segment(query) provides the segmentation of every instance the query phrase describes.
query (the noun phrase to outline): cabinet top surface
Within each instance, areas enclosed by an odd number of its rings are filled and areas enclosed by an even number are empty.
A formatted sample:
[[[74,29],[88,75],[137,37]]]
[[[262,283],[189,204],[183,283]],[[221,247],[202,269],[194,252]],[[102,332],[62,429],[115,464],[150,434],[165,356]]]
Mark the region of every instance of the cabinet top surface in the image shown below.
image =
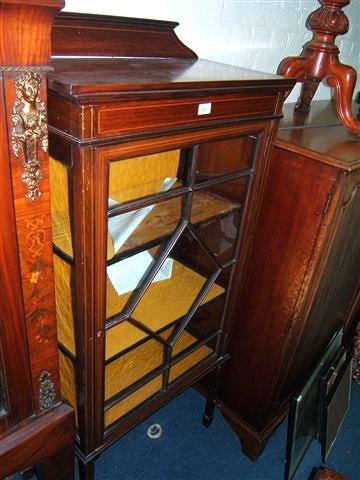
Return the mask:
[[[255,87],[267,87],[274,90],[286,90],[292,87],[295,81],[275,75],[263,73],[238,67],[205,60],[172,58],[99,58],[65,59],[53,58],[52,65],[55,71],[48,75],[48,85],[50,92],[54,92],[69,96],[113,95],[131,92],[143,92],[163,90],[194,91],[209,89],[223,90],[251,89]]]
[[[346,170],[351,171],[360,168],[360,138],[347,132],[336,116],[334,105],[331,101],[320,101],[312,103],[312,108],[309,116],[294,114],[294,104],[287,104],[284,108],[284,118],[281,123],[276,143],[285,148],[299,153],[303,155]],[[354,105],[354,114],[359,107]]]

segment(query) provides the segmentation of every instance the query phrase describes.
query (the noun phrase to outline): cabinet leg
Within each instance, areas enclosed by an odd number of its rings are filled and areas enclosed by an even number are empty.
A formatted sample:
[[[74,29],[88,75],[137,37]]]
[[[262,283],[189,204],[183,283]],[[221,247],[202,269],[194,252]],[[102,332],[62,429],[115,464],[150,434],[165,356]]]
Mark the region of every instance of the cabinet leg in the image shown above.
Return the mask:
[[[244,421],[241,418],[231,414],[230,415],[223,411],[222,412],[223,415],[237,435],[240,441],[242,452],[252,460],[256,460],[260,456],[266,445],[277,424],[271,425],[268,430],[259,432]]]
[[[204,426],[209,427],[213,420],[214,416],[215,402],[215,398],[219,384],[220,374],[220,368],[222,367],[217,367],[215,371],[212,374],[212,379],[210,383],[210,388],[209,388],[205,407],[205,411],[202,420]]]
[[[81,460],[78,461],[79,471],[79,476],[80,480],[94,480],[95,476],[95,461],[91,461],[85,464],[81,462]]]
[[[44,463],[36,467],[36,477],[40,480],[74,480],[74,450],[73,445],[70,445],[49,459]]]

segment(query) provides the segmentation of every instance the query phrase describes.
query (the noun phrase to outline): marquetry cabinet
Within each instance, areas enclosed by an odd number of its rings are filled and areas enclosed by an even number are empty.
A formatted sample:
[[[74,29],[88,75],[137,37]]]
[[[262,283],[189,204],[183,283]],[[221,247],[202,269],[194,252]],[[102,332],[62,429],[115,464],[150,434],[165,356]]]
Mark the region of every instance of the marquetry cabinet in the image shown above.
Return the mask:
[[[220,367],[228,357],[228,341],[232,326],[232,311],[236,302],[236,289],[247,253],[258,197],[267,163],[267,152],[281,114],[284,96],[293,84],[292,80],[201,60],[178,40],[173,31],[176,23],[78,14],[61,14],[55,21],[52,37],[53,70],[48,77],[50,172],[54,267],[62,397],[76,410],[81,479],[94,477],[94,461],[106,447],[178,393],[209,373],[213,376],[204,421],[210,424],[215,390]],[[95,58],[70,58],[75,55]]]
[[[47,480],[73,480],[74,450],[74,420],[72,408],[60,401],[59,367],[58,363],[53,274],[47,143],[46,98],[46,74],[50,57],[50,31],[53,18],[64,5],[61,1],[1,0],[0,5],[0,201],[1,208],[0,217],[0,479],[32,467]]]
[[[337,118],[332,102],[314,102],[309,115],[294,114],[293,105],[285,105],[285,115],[273,146],[259,214],[235,317],[235,329],[230,350],[231,358],[225,367],[218,395],[219,402],[224,414],[240,437],[244,453],[255,459],[261,452],[269,436],[287,413],[290,398],[302,384],[337,329],[343,325],[345,346],[350,346],[356,327],[356,313],[359,309],[360,255],[360,139],[346,131]]]

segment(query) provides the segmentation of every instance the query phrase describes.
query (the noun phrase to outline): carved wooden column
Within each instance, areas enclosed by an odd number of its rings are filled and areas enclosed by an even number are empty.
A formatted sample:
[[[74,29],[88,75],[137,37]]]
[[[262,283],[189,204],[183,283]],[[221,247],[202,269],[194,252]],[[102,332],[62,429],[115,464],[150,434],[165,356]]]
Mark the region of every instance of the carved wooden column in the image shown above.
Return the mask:
[[[310,104],[319,84],[323,80],[330,87],[334,88],[334,94],[338,116],[346,128],[353,134],[360,135],[360,124],[352,114],[351,104],[357,76],[356,71],[350,66],[339,63],[339,50],[335,43],[336,36],[347,33],[349,26],[348,18],[342,10],[351,0],[319,0],[321,7],[310,14],[306,22],[306,27],[314,33],[312,39],[304,45],[301,55],[297,57],[288,57],[282,60],[278,68],[278,74],[295,78],[302,83],[301,93],[296,106],[297,111],[308,112],[310,108]]]
[[[1,256],[0,347],[3,357],[7,411],[0,418],[0,478],[35,464],[44,464],[45,479],[72,479],[72,467],[53,463],[51,458],[58,456],[60,450],[66,455],[71,455],[74,434],[72,410],[60,402],[53,272],[48,162],[48,149],[46,99],[46,73],[49,69],[51,47],[50,38],[53,19],[65,3],[61,0],[0,0],[0,147],[1,229],[0,250]]]

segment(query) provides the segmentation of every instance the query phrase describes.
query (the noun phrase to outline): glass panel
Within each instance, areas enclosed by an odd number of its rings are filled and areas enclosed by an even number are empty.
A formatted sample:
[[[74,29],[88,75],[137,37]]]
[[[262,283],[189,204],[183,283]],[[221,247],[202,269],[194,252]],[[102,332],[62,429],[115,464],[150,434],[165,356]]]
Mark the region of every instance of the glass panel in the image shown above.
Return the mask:
[[[217,265],[200,247],[198,243],[190,243],[191,234],[186,230],[175,245],[168,260],[169,264],[167,276],[163,281],[153,282],[147,290],[130,316],[140,322],[153,331],[157,331],[162,328],[175,322],[186,315],[201,292],[208,279],[217,269]],[[223,293],[222,289],[214,283],[200,303],[205,303]]]
[[[196,341],[201,340],[216,332],[220,329],[223,310],[225,302],[225,295],[221,295],[200,307],[190,321],[186,327],[186,331],[194,337]],[[218,279],[216,283],[220,283]],[[215,350],[215,345],[212,346]]]
[[[238,234],[240,226],[242,211],[246,198],[249,181],[249,177],[234,179],[227,182],[216,184],[194,192],[193,203],[191,213],[191,221],[194,225],[195,232],[206,245],[210,251],[216,258],[222,264],[234,258]],[[208,219],[199,221],[198,211],[199,209],[198,204],[206,204],[209,215]]]
[[[135,296],[141,294],[139,287],[149,273],[156,260],[163,251],[164,245],[126,258],[113,266],[118,269],[117,277],[110,275],[113,282],[108,278],[107,291],[107,319],[123,313],[123,321],[107,330],[106,337],[106,360],[110,359],[119,353],[137,344],[153,332],[159,333],[165,328],[177,322],[187,315],[190,309],[209,302],[214,298],[224,293],[224,289],[211,280],[212,276],[220,268],[209,254],[197,243],[189,231],[185,231],[171,250],[170,255],[163,263],[159,272],[150,283],[138,302],[129,308]],[[140,322],[133,326],[132,321]],[[129,321],[124,319],[129,317]]]
[[[171,354],[171,364],[169,378],[170,383],[208,357],[212,355],[216,352],[218,338],[221,332],[226,295],[222,294],[201,305],[187,324],[173,346]],[[228,286],[232,266],[222,270],[216,280],[216,288],[222,288],[224,293]],[[176,331],[176,326],[172,329]]]
[[[156,373],[161,371],[163,363],[163,348],[155,341],[151,339],[146,341],[141,345],[129,351],[107,365],[105,371],[106,379],[105,396],[108,400],[115,395],[120,394],[124,391],[125,395],[119,401],[114,404],[110,403],[108,408],[105,411],[105,427],[106,427],[134,409],[138,407],[145,401],[151,397],[162,392],[163,376]],[[176,368],[177,376],[184,372],[199,361],[208,356],[209,352],[214,353],[206,346],[202,346],[198,351],[191,355],[189,354],[186,361],[179,364]],[[174,348],[174,355],[179,355],[196,342],[196,338],[190,335],[186,332],[183,332]],[[170,327],[164,331],[161,335],[164,339],[168,338],[174,327]],[[146,381],[146,376],[152,376],[151,381]],[[144,379],[139,386],[133,384]]]
[[[253,161],[253,154],[256,143],[256,139],[249,136],[235,138],[213,142],[204,143],[198,146],[198,150],[196,166],[196,182],[211,180],[222,175],[226,175],[232,173],[242,170],[251,168]]]
[[[214,354],[214,342],[208,345],[207,343],[201,345],[196,348],[192,349],[187,355],[183,357],[179,355],[178,359],[175,357],[169,372],[169,382],[172,383],[180,377],[191,369],[194,368],[207,358]],[[190,348],[195,346],[196,339],[185,330],[182,334],[178,341],[180,345],[184,344],[188,344]],[[173,351],[174,357],[178,352],[178,346],[177,344]]]
[[[122,322],[114,326],[106,331],[106,342],[105,357],[106,361],[113,359],[117,355],[133,346],[135,346],[148,337],[148,334],[142,330],[136,327],[127,321],[122,321]]]
[[[58,349],[59,359],[60,383],[61,391],[61,395],[64,400],[74,408],[75,414],[76,425],[78,425],[77,407],[76,394],[75,370],[74,365],[70,358],[65,355]]]
[[[159,246],[141,252],[121,260],[107,267],[107,294],[106,317],[108,319],[121,313],[131,300],[133,294],[136,293],[150,271],[163,249],[164,243]],[[154,285],[162,284],[164,279],[166,279],[168,275],[169,262],[165,262],[160,271],[153,281]]]
[[[112,204],[120,203],[124,203],[147,196],[157,194],[161,192],[180,187],[184,185],[183,172],[187,169],[183,168],[183,160],[179,149],[165,152],[128,159],[115,161],[110,163],[109,186],[109,194]]]
[[[158,392],[162,389],[162,375],[159,375],[141,387],[131,394],[126,397],[121,401],[110,407],[111,408],[106,409],[104,419],[105,427],[107,427],[143,403],[147,399],[154,396]]]
[[[66,254],[71,257],[73,256],[73,248],[72,241],[69,202],[69,179],[70,170],[67,166],[51,157],[49,159],[50,184],[51,188],[51,204],[52,226],[53,243]]]
[[[171,276],[163,281],[154,281],[150,286],[131,315],[131,317],[140,322],[150,330],[155,332],[171,324],[186,314],[202,288],[207,279],[174,259],[171,268]],[[124,307],[130,295],[117,296],[113,288],[110,286],[108,298],[111,302],[112,297],[116,299],[116,305],[114,309],[114,304],[108,304],[108,310],[115,309],[117,314],[122,309],[117,307]],[[126,339],[122,338],[119,349],[124,349],[133,345],[144,336],[141,332],[137,332],[132,329],[131,334]],[[216,296],[223,294],[223,288],[214,285],[208,293],[203,302],[209,301]],[[126,329],[120,326],[121,324],[112,328],[114,329]],[[113,347],[107,347],[113,354],[115,353]],[[115,338],[115,330],[111,334]]]
[[[105,369],[105,400],[108,400],[141,379],[148,374],[162,366],[163,356],[163,346],[155,340],[149,339],[137,347],[120,356],[107,365]]]
[[[174,198],[109,218],[108,223],[108,234],[107,257],[110,261],[115,255],[120,256],[125,253],[166,237],[174,231],[180,220],[183,197]]]
[[[58,341],[69,351],[75,356],[74,320],[73,315],[72,289],[71,287],[71,276],[73,267],[59,257],[57,254],[53,254],[54,268],[55,292]]]

